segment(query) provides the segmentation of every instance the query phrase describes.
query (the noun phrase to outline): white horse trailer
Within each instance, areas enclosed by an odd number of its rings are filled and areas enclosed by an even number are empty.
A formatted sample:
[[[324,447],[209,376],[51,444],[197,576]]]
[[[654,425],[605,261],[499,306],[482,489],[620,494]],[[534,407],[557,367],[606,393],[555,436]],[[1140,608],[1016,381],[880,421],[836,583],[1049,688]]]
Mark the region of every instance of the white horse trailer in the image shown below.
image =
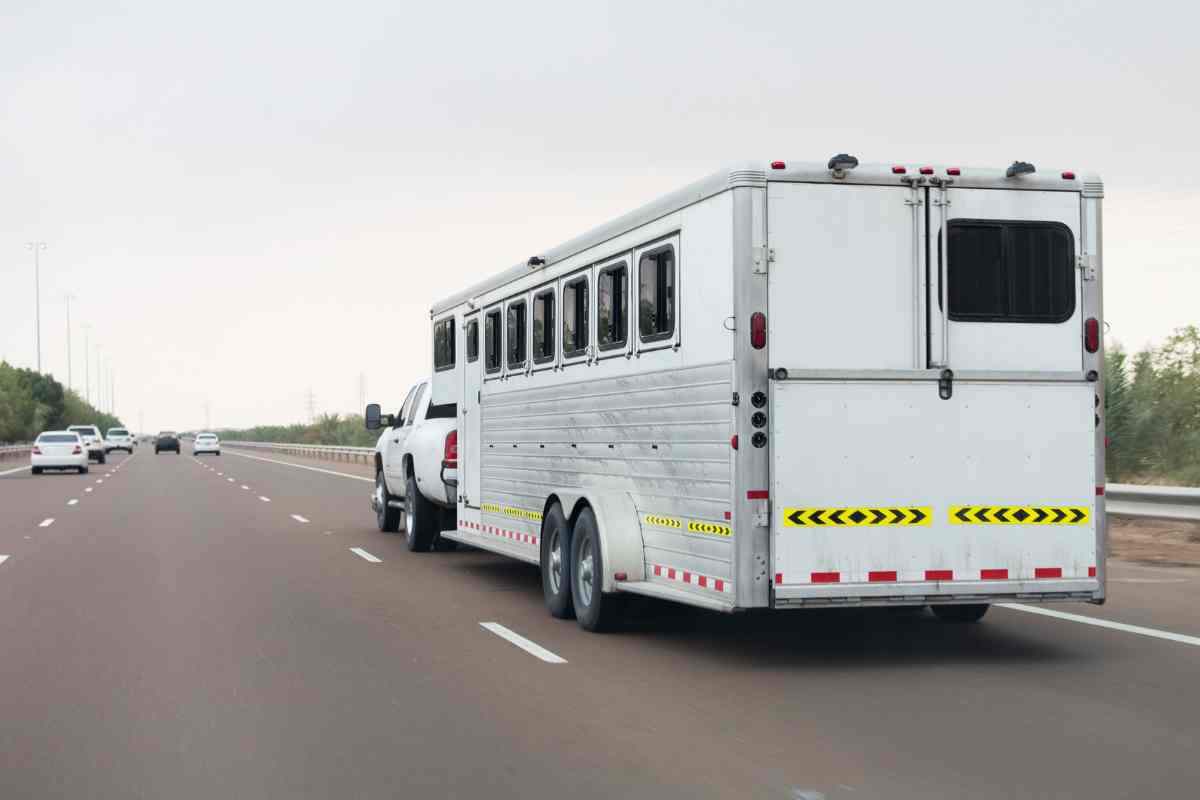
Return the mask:
[[[441,536],[540,565],[548,609],[594,630],[612,620],[628,592],[724,611],[844,605],[930,606],[945,620],[975,621],[993,601],[1093,601],[1105,598],[1104,454],[1101,331],[1101,181],[1017,162],[1007,169],[862,165],[848,155],[827,163],[747,162],[697,182],[435,304],[433,402],[458,405],[457,526]]]

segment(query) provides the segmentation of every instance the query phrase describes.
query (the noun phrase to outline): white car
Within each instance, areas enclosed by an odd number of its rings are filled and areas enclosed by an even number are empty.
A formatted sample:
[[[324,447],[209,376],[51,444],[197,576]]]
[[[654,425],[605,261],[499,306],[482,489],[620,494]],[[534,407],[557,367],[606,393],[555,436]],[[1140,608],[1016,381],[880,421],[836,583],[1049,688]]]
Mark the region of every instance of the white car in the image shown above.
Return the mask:
[[[47,469],[66,470],[74,470],[82,474],[88,473],[89,456],[81,435],[73,430],[66,431],[49,431],[39,434],[31,449],[31,471],[35,476]]]
[[[193,440],[193,445],[192,452],[194,456],[201,453],[211,453],[220,456],[220,444],[219,439],[214,433],[199,433]]]
[[[104,448],[106,453],[112,452],[114,450],[123,450],[132,455],[135,441],[126,428],[110,428],[106,435]]]
[[[98,428],[94,425],[73,425],[68,427],[68,431],[78,433],[82,440],[83,446],[87,453],[88,458],[94,458],[100,464],[106,463],[106,453],[103,438]]]

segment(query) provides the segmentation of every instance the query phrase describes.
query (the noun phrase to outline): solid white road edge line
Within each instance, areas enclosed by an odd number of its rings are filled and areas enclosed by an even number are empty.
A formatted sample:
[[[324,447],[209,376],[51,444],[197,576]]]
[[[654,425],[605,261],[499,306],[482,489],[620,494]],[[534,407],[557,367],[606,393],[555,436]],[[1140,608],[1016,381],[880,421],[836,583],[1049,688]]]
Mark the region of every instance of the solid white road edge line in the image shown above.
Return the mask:
[[[370,563],[382,563],[382,560],[361,548],[357,547],[353,547],[349,550]]]
[[[497,622],[479,622],[481,626],[545,662],[553,664],[569,663],[563,658],[532,641],[516,633]]]
[[[1200,647],[1200,637],[1191,636],[1096,618],[1048,609],[1020,604],[1006,603],[999,603],[998,607],[1029,613],[1042,615],[1074,622],[1126,632]]]
[[[233,451],[227,451],[233,455],[260,461],[298,468],[331,475],[354,479],[367,482],[374,482],[373,478],[304,465],[246,454]]]
[[[298,522],[303,523],[308,523],[309,521],[308,519],[300,515],[296,514],[290,514],[291,518],[292,518]]]
[[[11,474],[22,471],[28,470],[31,468],[28,466],[23,466],[15,468],[4,471],[0,471],[0,476]]]
[[[46,518],[40,523],[38,527],[45,528],[50,526],[54,523],[55,519],[53,518]]]

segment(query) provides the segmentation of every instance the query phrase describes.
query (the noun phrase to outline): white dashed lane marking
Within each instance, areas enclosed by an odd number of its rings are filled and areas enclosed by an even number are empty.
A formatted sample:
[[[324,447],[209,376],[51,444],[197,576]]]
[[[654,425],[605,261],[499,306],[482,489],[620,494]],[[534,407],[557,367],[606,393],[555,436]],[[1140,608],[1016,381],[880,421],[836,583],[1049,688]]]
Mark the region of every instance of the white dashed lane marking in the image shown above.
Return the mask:
[[[260,501],[267,502],[267,503],[271,502],[270,498],[263,496],[259,496]]]
[[[51,526],[55,520],[54,518],[45,518],[40,524],[39,522],[39,527],[44,528]]]
[[[2,564],[10,558],[10,557],[11,556],[7,555],[0,554],[0,564]]]
[[[545,662],[553,664],[561,664],[568,663],[565,659],[507,628],[498,622],[480,622],[480,626],[497,635]]]
[[[241,489],[245,490],[249,490],[249,487],[246,485],[241,485]]]
[[[357,547],[353,547],[349,550],[370,563],[382,563],[382,560],[373,555],[361,548]]]
[[[309,521],[308,519],[300,515],[296,514],[290,514],[291,518],[292,518],[298,522],[303,523],[308,523]]]
[[[78,499],[70,499],[67,503],[68,506],[73,506],[79,503]]]
[[[93,492],[93,487],[88,487],[84,489],[86,493],[90,493]]]

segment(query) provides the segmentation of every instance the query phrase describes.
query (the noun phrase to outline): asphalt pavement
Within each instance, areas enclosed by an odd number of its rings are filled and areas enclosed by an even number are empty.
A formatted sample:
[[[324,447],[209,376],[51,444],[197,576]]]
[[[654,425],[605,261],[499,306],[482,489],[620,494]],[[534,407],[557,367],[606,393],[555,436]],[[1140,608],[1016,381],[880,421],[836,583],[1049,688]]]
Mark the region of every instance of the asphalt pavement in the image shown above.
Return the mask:
[[[1060,798],[1193,797],[1200,782],[1200,570],[1110,563],[1109,604],[1053,606],[1078,620],[997,607],[978,625],[950,626],[925,613],[844,609],[726,616],[647,601],[636,604],[623,630],[598,636],[546,615],[536,568],[477,550],[408,554],[402,536],[378,533],[367,504],[371,477],[359,466],[233,453],[195,458],[185,453],[116,455],[87,475],[0,475],[0,798],[698,798]]]

